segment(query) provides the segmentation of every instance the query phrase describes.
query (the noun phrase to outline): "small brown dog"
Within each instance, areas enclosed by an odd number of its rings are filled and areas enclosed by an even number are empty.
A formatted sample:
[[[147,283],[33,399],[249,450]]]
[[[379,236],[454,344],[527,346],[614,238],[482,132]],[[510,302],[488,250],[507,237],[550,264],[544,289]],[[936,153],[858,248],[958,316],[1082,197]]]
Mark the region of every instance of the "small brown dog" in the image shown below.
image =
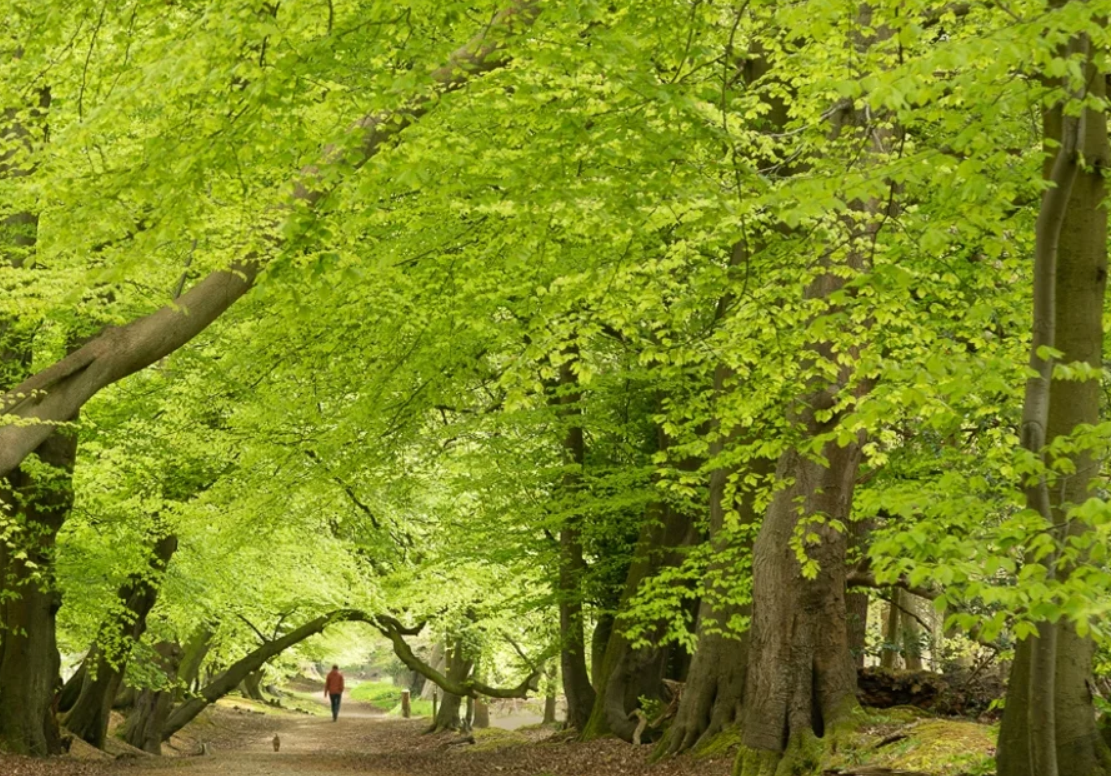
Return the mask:
[[[279,752],[281,743],[279,735],[276,734],[272,740],[273,746],[275,752]]]

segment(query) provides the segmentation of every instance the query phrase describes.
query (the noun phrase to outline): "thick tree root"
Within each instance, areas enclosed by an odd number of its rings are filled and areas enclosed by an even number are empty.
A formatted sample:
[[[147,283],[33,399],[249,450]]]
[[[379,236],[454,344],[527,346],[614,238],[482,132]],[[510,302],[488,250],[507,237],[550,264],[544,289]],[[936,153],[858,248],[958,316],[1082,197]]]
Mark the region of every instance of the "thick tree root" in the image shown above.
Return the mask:
[[[815,776],[824,772],[832,755],[836,754],[843,744],[849,741],[865,718],[863,711],[858,707],[851,710],[845,718],[820,738],[809,730],[791,733],[786,750],[780,752],[743,746],[739,749],[733,770],[733,776]]]

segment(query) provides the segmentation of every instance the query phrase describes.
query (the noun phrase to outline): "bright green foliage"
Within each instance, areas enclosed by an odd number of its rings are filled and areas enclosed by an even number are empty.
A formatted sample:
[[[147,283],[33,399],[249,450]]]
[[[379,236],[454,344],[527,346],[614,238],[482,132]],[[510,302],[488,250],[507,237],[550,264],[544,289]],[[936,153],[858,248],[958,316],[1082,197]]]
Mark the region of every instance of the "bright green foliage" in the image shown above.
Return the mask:
[[[429,621],[430,642],[463,637],[489,682],[516,682],[531,669],[508,639],[539,663],[553,655],[559,527],[581,519],[589,568],[579,586],[593,619],[616,610],[639,529],[655,504],[685,511],[705,533],[709,472],[731,469],[726,502],[753,497],[758,515],[782,482],[748,470],[793,446],[817,457],[826,441],[866,438],[863,472],[852,515],[808,515],[794,545],[804,573],[814,574],[811,525],[876,520],[869,556],[878,580],[937,587],[950,623],[987,639],[1027,634],[1036,620],[1066,617],[1105,642],[1111,514],[1102,490],[1069,512],[1094,530],[1063,544],[1064,560],[1083,563],[1064,583],[1047,583],[1041,561],[1057,544],[1021,506],[1021,481],[1039,473],[1017,439],[1029,330],[1029,264],[1042,158],[1036,110],[1053,96],[1033,75],[1068,67],[1052,46],[1082,28],[1105,53],[1104,3],[1070,4],[1064,13],[1033,2],[962,9],[924,1],[872,4],[872,23],[861,28],[856,7],[833,3],[545,2],[534,27],[511,42],[512,63],[450,94],[366,165],[328,168],[322,204],[287,221],[285,241],[253,293],[185,348],[96,396],[81,418],[76,503],[57,550],[63,652],[75,658],[90,644],[124,580],[146,568],[153,538],[172,532],[180,538],[146,641],[183,640],[205,622],[217,630],[210,661],[225,666],[258,641],[327,609],[348,606]],[[35,327],[34,366],[49,365],[76,339],[163,306],[209,271],[268,246],[296,174],[358,118],[404,104],[448,53],[484,25],[504,2],[353,0],[55,2],[11,0],[0,65],[0,105],[25,105],[33,89],[50,88],[49,141],[25,154],[36,170],[0,191],[3,214],[31,209],[41,215],[34,261],[0,269],[0,316]],[[727,514],[729,579],[707,578],[711,548],[695,545],[641,588],[618,621],[634,641],[665,621],[668,639],[692,646],[691,602],[710,594],[748,601],[751,527]],[[851,375],[814,436],[797,427],[792,400],[843,370]],[[1051,478],[1068,476],[1064,454],[1081,448],[1106,461],[1110,426],[1057,441]],[[569,468],[560,444],[571,422],[582,423],[588,452],[577,491],[560,487]],[[552,405],[562,364],[569,363],[582,394],[573,419]],[[830,122],[842,100],[871,116],[868,132],[832,134]],[[826,300],[803,296],[825,260],[848,281]],[[326,660],[366,632],[347,625],[333,641],[306,645],[301,654]],[[748,82],[744,59],[760,48],[771,74]],[[884,26],[892,34],[863,52],[847,43]],[[891,139],[861,164],[862,136]],[[1061,378],[1095,378],[1078,365],[1061,364]],[[790,94],[782,127],[768,111]],[[715,369],[729,370],[722,390],[713,390]]]

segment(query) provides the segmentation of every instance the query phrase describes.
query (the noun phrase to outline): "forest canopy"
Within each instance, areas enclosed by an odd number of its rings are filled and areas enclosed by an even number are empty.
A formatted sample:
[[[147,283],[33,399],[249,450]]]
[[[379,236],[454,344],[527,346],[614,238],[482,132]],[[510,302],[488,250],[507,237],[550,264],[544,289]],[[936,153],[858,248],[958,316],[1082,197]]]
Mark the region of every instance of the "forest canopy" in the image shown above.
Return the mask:
[[[862,720],[858,669],[875,664],[912,671],[985,654],[1007,678],[996,766],[1000,776],[1111,774],[1103,728],[1111,604],[1108,385],[1105,360],[1109,45],[1107,0],[796,2],[525,0],[3,0],[0,75],[0,750],[55,754],[67,732],[102,747],[113,703],[132,693],[125,738],[149,752],[229,690],[376,641],[449,694],[434,725],[454,728],[466,696],[563,695],[567,725],[585,738],[613,734],[675,755],[736,731],[739,776],[812,772]]]

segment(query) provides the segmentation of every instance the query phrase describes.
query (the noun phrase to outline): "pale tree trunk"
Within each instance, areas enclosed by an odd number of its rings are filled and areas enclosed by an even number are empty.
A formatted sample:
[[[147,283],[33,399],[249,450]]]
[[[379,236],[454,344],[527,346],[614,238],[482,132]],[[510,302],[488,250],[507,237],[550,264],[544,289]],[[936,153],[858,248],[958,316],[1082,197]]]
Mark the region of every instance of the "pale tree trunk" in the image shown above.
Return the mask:
[[[446,658],[446,650],[445,646],[442,642],[438,642],[433,645],[433,650],[428,662],[437,671],[447,671]],[[431,700],[438,687],[434,683],[425,681],[423,685],[420,696],[422,700]]]
[[[918,604],[919,600],[916,596],[900,588],[896,588],[893,592],[893,599],[898,607],[900,627],[899,632],[899,642],[905,668],[911,671],[922,671],[922,628],[917,618],[920,608]]]
[[[111,711],[122,681],[131,648],[142,636],[146,629],[147,616],[157,600],[159,579],[177,548],[177,536],[170,535],[162,538],[155,546],[150,563],[150,572],[133,575],[118,592],[122,607],[110,621],[102,625],[101,635],[84,662],[93,666],[93,671],[86,671],[80,694],[65,720],[66,728],[76,736],[98,748],[103,748]],[[109,654],[109,650],[120,650],[115,654]]]
[[[883,648],[880,665],[882,669],[890,671],[898,668],[899,648],[899,611],[894,602],[898,598],[893,591],[892,601],[886,605],[884,614],[883,631]]]
[[[858,588],[849,591],[846,596],[846,605],[848,621],[850,647],[856,667],[860,669],[864,667],[866,652],[866,639],[870,596],[866,589]],[[853,521],[850,527],[850,552],[862,558],[866,555],[872,527],[871,520]]]
[[[1098,371],[1102,365],[1102,317],[1107,269],[1107,216],[1103,175],[1111,164],[1106,114],[1088,109],[1083,121],[1064,120],[1059,104],[1043,113],[1045,137],[1057,143],[1047,150],[1046,177],[1055,181],[1055,188],[1044,197],[1039,218],[1039,250],[1056,254],[1051,282],[1036,270],[1036,298],[1051,289],[1052,339],[1047,344],[1062,352],[1061,363],[1085,362]],[[1063,620],[1054,625],[1042,625],[1038,636],[1019,642],[1011,669],[997,756],[998,776],[1104,776],[1111,773],[1111,752],[1098,734],[1090,688],[1094,643],[1078,635],[1073,625]],[[1044,444],[1071,433],[1078,425],[1099,423],[1100,387],[1098,378],[1089,380],[1054,380],[1046,388]],[[1100,465],[1083,453],[1072,458],[1076,471],[1046,491],[1054,523],[1065,521],[1067,507],[1087,500]],[[1106,82],[1089,57],[1086,62],[1088,95],[1106,97]],[[1090,529],[1076,521],[1068,528],[1073,534]],[[1085,167],[1078,164],[1077,152],[1083,157]],[[1068,203],[1053,202],[1054,194]],[[1067,576],[1069,568],[1062,568],[1059,576]]]

